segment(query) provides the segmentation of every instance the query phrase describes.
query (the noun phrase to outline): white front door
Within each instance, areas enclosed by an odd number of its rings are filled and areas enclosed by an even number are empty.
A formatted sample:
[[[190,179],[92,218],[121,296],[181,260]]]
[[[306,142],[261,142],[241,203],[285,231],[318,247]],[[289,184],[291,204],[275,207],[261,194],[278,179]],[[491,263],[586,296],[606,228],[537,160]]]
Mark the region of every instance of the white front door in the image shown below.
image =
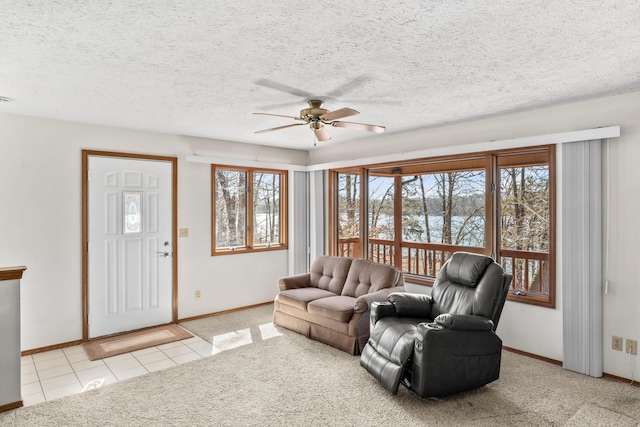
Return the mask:
[[[167,161],[144,160],[97,156],[88,156],[88,337],[93,338],[172,322],[173,279],[172,268],[172,163]]]

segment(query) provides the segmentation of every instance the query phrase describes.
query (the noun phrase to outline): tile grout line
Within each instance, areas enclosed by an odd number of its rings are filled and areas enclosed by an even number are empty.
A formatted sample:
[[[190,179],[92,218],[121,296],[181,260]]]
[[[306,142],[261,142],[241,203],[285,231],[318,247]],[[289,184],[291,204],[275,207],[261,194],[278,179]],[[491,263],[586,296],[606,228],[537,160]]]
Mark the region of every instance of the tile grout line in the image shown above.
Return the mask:
[[[29,362],[34,366],[34,371],[37,380],[30,383],[29,384],[38,382],[39,388],[39,392],[29,394],[28,397],[39,393],[45,402],[57,399],[48,399],[43,385],[41,375],[35,360],[32,355]],[[171,348],[182,347],[186,348],[189,351],[175,356],[177,359],[187,354],[196,358],[192,360],[195,360],[206,357],[180,340],[178,345],[171,347],[165,350],[170,350]],[[80,387],[81,391],[77,393],[70,393],[73,394],[78,394],[84,392],[84,387],[76,369],[70,359],[68,354],[63,349],[62,354],[64,356],[66,364],[72,371],[77,382]],[[154,372],[150,370],[147,365],[155,362],[143,363],[133,352],[123,353],[124,354],[128,354],[142,367],[145,373],[134,376],[145,375]],[[186,362],[180,362],[176,360],[169,354],[158,346],[154,346],[155,349],[162,353],[164,357],[176,366]],[[103,366],[105,366],[110,374],[114,378],[116,383],[122,381],[110,365],[103,360]],[[49,392],[58,388],[66,387],[65,385],[48,390]],[[54,357],[50,359],[46,359],[43,361],[55,359]],[[23,400],[26,396],[22,396]],[[27,384],[22,384],[22,386]]]
[[[77,394],[84,392],[84,387],[82,384],[82,382],[78,376],[77,372],[71,361],[69,359],[67,354],[66,354],[63,349],[63,353],[64,353],[68,363],[74,374],[80,386],[81,390],[79,393],[74,393]]]
[[[33,373],[35,373],[37,380],[38,381],[33,381],[33,383],[37,382],[39,387],[39,392],[42,396],[45,402],[46,398],[40,377],[40,375],[34,358],[33,355],[29,355],[30,360],[32,365],[33,365]],[[22,381],[22,364],[21,367],[21,391],[23,386]],[[39,393],[37,392],[36,393],[32,393],[28,396],[33,395]],[[21,398],[24,399],[24,397],[21,392]]]

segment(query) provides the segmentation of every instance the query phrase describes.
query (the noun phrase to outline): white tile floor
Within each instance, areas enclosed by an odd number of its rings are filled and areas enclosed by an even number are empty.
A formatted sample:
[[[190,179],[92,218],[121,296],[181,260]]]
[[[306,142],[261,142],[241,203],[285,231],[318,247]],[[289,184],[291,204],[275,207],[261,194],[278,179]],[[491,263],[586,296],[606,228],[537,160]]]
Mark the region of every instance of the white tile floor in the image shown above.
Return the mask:
[[[213,346],[198,336],[187,339],[94,361],[89,361],[81,345],[30,355],[22,357],[21,374],[23,405],[27,406],[77,393],[104,385],[177,365],[211,355],[214,351]]]

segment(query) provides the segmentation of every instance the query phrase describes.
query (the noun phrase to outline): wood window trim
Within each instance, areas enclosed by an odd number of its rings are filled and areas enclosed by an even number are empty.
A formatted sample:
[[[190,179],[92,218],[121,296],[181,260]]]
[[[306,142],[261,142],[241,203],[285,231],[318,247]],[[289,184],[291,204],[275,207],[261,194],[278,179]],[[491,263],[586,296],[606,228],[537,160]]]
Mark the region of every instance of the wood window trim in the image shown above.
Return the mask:
[[[279,251],[288,249],[288,171],[275,169],[264,168],[232,166],[220,164],[211,164],[211,256],[219,256],[243,254],[261,252]],[[253,173],[263,173],[276,174],[280,176],[279,190],[280,194],[279,229],[280,237],[280,242],[269,246],[261,245],[254,245],[253,240],[253,223],[251,226],[251,232],[245,231],[245,245],[231,249],[225,248],[216,248],[216,170],[236,171],[247,173],[247,182],[251,181],[250,188],[253,188]],[[253,220],[253,204],[251,199],[253,196],[253,191],[246,191],[245,196],[245,226],[248,222]]]
[[[405,161],[375,164],[356,167],[334,169],[330,170],[329,202],[329,254],[336,255],[339,239],[337,225],[338,210],[337,199],[338,173],[358,174],[361,178],[366,170],[373,175],[389,176],[401,172],[414,173],[423,169],[426,173],[438,171],[438,164],[447,171],[466,170],[465,167],[476,168],[479,161],[484,162],[487,173],[487,207],[485,237],[486,235],[486,253],[493,255],[499,260],[499,236],[494,227],[500,217],[499,206],[499,198],[497,192],[492,192],[492,187],[497,181],[497,175],[501,167],[520,167],[548,165],[549,171],[549,231],[549,296],[542,296],[533,294],[517,295],[510,291],[506,299],[511,301],[549,308],[555,308],[556,302],[556,169],[556,145],[548,145],[472,153],[462,155],[415,159]],[[404,272],[407,283],[428,286],[433,284],[435,277],[421,276]],[[393,240],[397,246],[401,240],[397,238]],[[360,218],[369,218],[362,211]],[[424,163],[426,167],[421,167],[420,163]]]
[[[532,148],[529,153],[535,154],[545,150],[548,157],[547,161],[549,172],[549,181],[552,185],[549,186],[549,229],[551,232],[549,234],[549,295],[545,297],[532,294],[526,295],[517,295],[510,291],[506,300],[547,308],[555,309],[556,305],[556,260],[557,256],[556,247],[557,236],[556,219],[556,193],[557,182],[556,145],[545,145],[536,150]],[[540,163],[540,157],[533,157],[521,158],[522,163],[518,166],[536,166],[546,163]],[[503,152],[504,158],[524,150],[511,150]],[[511,164],[499,164],[499,166],[506,167],[513,165]]]

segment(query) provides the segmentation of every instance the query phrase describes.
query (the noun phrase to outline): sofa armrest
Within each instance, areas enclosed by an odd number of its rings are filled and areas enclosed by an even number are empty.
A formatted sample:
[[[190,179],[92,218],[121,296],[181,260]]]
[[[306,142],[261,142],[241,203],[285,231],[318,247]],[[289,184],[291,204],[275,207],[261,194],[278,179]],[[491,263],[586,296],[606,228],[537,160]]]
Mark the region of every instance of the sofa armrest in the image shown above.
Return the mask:
[[[494,325],[491,320],[482,316],[451,314],[446,313],[438,316],[434,319],[435,323],[442,326],[447,329],[454,330],[493,330]]]
[[[390,294],[396,292],[405,292],[404,286],[393,286],[395,287],[385,288],[373,293],[365,294],[358,297],[355,302],[354,311],[356,313],[364,313],[369,310],[372,303],[375,302],[387,302]]]
[[[310,279],[311,275],[309,272],[301,274],[290,276],[280,278],[278,284],[280,290],[294,289],[299,288],[310,287],[311,283]]]

